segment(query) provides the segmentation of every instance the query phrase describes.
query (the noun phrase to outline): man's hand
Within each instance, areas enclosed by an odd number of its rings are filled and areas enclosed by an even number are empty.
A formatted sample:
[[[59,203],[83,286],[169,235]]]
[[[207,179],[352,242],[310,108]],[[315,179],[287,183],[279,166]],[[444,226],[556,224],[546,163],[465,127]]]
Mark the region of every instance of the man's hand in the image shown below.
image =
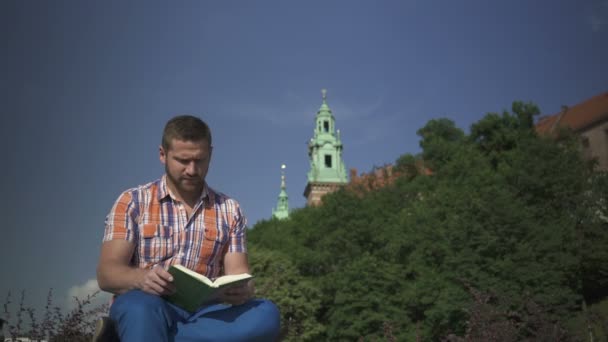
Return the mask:
[[[154,267],[154,268],[146,270],[144,272],[140,282],[139,287],[142,291],[152,294],[161,296],[162,295],[169,295],[175,293],[175,287],[173,283],[172,284],[173,279],[172,275],[161,267]]]
[[[222,290],[218,294],[217,299],[222,302],[234,305],[241,305],[253,298],[255,291],[253,281],[249,280],[248,282],[241,284],[233,286],[229,286]]]

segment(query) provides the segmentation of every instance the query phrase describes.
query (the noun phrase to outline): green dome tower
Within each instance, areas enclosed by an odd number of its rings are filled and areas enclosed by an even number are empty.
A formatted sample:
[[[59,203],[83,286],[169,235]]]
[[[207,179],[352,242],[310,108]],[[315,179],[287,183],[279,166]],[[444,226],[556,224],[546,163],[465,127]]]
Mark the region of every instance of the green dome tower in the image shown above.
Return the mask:
[[[276,209],[273,209],[272,212],[273,217],[280,219],[284,219],[289,217],[289,213],[288,196],[286,191],[285,174],[285,170],[286,166],[284,163],[281,167],[282,171],[281,178],[281,189],[280,193],[278,197],[277,205]]]
[[[327,106],[327,93],[325,89],[322,90],[322,104],[316,115],[316,123],[313,135],[308,144],[308,153],[310,165],[310,170],[307,175],[308,181],[304,194],[307,199],[307,205],[317,205],[321,203],[322,196],[328,193],[336,190],[348,182],[346,171],[342,156],[343,145],[340,139],[340,131],[335,129],[335,119],[330,108]]]

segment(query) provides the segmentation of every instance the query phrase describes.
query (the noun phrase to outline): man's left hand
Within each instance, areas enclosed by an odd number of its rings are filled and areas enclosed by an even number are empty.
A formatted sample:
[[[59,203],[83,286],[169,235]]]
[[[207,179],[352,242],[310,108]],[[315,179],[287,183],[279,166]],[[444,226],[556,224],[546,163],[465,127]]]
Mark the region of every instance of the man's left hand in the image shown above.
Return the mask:
[[[233,305],[241,305],[253,298],[255,292],[254,285],[252,280],[245,283],[233,286],[230,286],[222,290],[219,294],[217,299],[222,302],[227,303]]]

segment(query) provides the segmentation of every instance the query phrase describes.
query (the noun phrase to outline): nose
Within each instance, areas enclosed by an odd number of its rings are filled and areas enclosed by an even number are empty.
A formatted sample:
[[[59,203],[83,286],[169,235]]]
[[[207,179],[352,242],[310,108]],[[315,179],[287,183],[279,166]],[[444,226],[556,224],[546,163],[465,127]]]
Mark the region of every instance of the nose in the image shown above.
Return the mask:
[[[196,174],[196,165],[194,161],[192,161],[187,164],[185,172],[187,173],[185,174],[192,176]]]

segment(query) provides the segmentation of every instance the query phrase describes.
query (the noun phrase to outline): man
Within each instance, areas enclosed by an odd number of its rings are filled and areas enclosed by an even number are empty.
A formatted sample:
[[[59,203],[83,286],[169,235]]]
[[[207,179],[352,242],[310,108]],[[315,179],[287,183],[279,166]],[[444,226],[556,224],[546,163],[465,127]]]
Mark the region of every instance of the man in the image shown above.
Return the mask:
[[[205,181],[212,154],[212,142],[210,129],[201,119],[191,116],[177,116],[168,121],[164,129],[160,151],[160,161],[165,167],[165,175],[153,182],[122,192],[106,218],[105,231],[97,272],[97,277],[100,288],[116,295],[110,310],[110,317],[116,325],[121,341],[274,341],[279,333],[279,311],[272,302],[253,298],[254,286],[252,282],[222,291],[213,303],[201,303],[200,309],[193,315],[161,298],[175,291],[171,275],[166,271],[170,265],[181,264],[212,279],[225,274],[249,273],[246,245],[246,221],[236,201],[210,188]]]

